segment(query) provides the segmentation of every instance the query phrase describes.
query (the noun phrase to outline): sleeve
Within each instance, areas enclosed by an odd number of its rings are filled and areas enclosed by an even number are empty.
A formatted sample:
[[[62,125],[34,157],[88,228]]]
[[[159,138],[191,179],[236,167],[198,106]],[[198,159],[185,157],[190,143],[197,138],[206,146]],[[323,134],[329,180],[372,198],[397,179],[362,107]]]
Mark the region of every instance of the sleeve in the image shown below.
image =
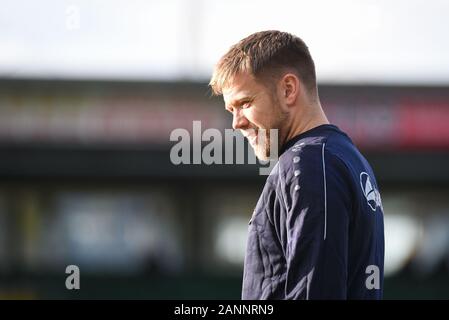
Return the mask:
[[[294,158],[291,172],[286,176],[284,192],[286,211],[284,237],[286,266],[285,299],[346,299],[348,274],[348,230],[351,208],[351,189],[346,167],[340,159],[325,150],[325,144],[321,145],[312,146],[310,152],[301,154],[300,161]]]

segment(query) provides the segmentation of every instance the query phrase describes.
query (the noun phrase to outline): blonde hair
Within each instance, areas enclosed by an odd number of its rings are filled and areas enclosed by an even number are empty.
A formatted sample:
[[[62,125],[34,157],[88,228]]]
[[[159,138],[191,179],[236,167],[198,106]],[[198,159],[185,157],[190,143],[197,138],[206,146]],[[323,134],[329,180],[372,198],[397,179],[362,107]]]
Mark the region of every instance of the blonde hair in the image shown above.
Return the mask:
[[[220,59],[216,65],[211,79],[209,84],[212,89],[213,94],[218,95],[222,94],[222,90],[227,86],[237,74],[244,73],[252,75],[261,82],[269,85],[269,80],[274,76],[276,77],[281,75],[280,73],[288,70],[293,71],[310,91],[316,92],[316,79],[314,62],[305,43],[298,37],[286,32],[276,31],[275,30],[257,32],[241,40],[230,48],[228,52]]]

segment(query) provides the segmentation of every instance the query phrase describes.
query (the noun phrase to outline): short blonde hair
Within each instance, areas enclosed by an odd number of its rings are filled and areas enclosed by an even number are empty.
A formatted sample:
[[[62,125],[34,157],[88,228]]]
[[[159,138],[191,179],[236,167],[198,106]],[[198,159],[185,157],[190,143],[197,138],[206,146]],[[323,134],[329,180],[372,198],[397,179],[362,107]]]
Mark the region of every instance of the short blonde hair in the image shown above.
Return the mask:
[[[308,89],[315,92],[316,88],[316,84],[315,65],[306,44],[298,37],[286,32],[276,31],[265,31],[257,32],[241,40],[230,48],[228,52],[220,59],[216,65],[211,79],[209,84],[214,95],[221,95],[223,90],[232,80],[237,74],[242,73],[253,75],[256,79],[266,84],[270,76],[280,76],[280,72],[287,70],[293,70],[295,73]]]

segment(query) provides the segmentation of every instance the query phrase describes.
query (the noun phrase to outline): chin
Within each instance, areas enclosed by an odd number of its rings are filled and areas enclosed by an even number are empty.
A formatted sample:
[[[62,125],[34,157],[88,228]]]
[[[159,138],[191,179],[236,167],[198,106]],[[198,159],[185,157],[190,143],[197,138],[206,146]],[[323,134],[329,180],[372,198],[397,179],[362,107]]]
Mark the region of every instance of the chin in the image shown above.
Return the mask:
[[[262,161],[266,161],[270,160],[270,154],[269,149],[260,147],[261,146],[256,146],[256,148],[254,148],[254,151],[257,158]]]

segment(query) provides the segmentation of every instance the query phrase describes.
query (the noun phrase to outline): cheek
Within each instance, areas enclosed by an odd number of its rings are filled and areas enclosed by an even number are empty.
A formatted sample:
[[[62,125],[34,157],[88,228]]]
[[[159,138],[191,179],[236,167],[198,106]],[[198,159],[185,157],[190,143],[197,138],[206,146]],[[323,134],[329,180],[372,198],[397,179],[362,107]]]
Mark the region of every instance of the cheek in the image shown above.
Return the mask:
[[[245,116],[248,120],[254,127],[261,128],[266,128],[270,127],[270,120],[268,116],[267,118],[267,114],[260,112],[254,108],[249,108],[245,114]]]

